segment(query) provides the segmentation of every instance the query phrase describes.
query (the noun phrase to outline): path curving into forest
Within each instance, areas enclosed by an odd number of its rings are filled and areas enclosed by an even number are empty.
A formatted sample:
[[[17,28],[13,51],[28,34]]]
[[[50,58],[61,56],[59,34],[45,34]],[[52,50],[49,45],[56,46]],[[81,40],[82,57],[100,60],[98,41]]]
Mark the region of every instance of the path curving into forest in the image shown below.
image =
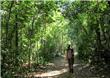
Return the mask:
[[[37,78],[98,78],[100,77],[96,77],[94,73],[93,75],[93,72],[90,71],[90,68],[88,64],[83,64],[75,57],[74,72],[73,74],[69,73],[68,70],[68,65],[66,59],[65,61],[65,57],[56,57],[54,60],[45,67],[46,69],[47,70],[42,70],[42,72],[38,73],[39,72],[35,73],[37,72],[33,73],[28,74],[32,77]]]

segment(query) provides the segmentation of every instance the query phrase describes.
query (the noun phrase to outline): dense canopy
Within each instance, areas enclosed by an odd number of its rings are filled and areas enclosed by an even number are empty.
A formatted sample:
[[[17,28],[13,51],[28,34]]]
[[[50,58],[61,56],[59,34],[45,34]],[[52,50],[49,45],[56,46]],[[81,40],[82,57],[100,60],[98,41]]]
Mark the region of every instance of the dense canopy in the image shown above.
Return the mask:
[[[100,63],[101,64],[103,69],[105,65],[108,66],[110,65],[110,2],[105,0],[84,1],[76,0],[77,1],[71,0],[20,0],[22,1],[16,0],[11,1],[5,0],[7,1],[0,1],[1,3],[1,9],[0,11],[1,19],[1,65],[2,69],[1,70],[2,74],[1,74],[3,78],[10,78],[16,74],[16,73],[23,72],[30,72],[34,70],[37,66],[41,65],[45,65],[55,58],[59,56],[63,56],[64,55],[67,48],[68,44],[71,44],[74,49],[78,54],[78,58],[83,62],[97,67]],[[26,67],[23,69],[23,65],[27,65],[27,69]]]

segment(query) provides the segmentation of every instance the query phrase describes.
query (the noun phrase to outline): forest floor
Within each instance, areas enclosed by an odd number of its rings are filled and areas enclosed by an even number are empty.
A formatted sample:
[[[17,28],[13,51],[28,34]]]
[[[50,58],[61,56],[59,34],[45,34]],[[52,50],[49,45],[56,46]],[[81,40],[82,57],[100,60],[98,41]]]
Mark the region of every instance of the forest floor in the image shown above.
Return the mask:
[[[68,65],[66,60],[65,57],[58,57],[56,58],[50,63],[45,66],[42,66],[38,72],[34,72],[36,71],[28,73],[28,78],[30,76],[32,78],[98,78],[100,77],[96,77],[96,75],[92,72],[90,70],[90,66],[88,64],[84,64],[80,62],[77,58],[75,58],[74,69],[74,73],[72,74],[68,72]]]
[[[15,76],[18,78],[25,78],[23,77],[30,78],[110,78],[110,74],[109,73],[110,71],[107,71],[107,69],[109,70],[107,66],[106,70],[101,72],[101,71],[98,72],[98,70],[94,70],[94,66],[90,66],[89,64],[82,63],[77,57],[75,54],[74,61],[74,66],[73,64],[74,69],[74,73],[73,74],[68,72],[68,66],[67,61],[64,56],[60,57],[58,57],[54,58],[51,62],[46,65],[38,65],[34,64],[36,65],[33,64],[29,73],[28,70],[26,73],[25,70],[22,74],[22,72],[18,74],[18,72]],[[27,69],[29,69],[28,67]],[[99,69],[101,70],[103,69]]]

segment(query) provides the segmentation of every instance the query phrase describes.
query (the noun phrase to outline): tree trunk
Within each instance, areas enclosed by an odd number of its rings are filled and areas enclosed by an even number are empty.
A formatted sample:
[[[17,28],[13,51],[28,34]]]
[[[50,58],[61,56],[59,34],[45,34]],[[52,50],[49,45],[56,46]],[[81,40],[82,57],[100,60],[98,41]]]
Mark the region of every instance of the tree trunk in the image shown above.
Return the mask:
[[[96,30],[96,36],[97,48],[99,51],[101,48],[101,42],[100,35],[100,31],[99,26]]]
[[[14,3],[14,1],[11,1],[11,4],[9,8],[9,12],[6,22],[6,48],[8,45],[7,46],[8,43],[8,35],[9,27],[9,23],[11,12],[12,7]]]
[[[29,72],[31,68],[31,53],[30,55],[31,51],[31,39],[29,37]]]
[[[110,8],[110,1],[108,1],[109,6]]]
[[[15,23],[15,45],[16,49],[15,54],[15,64],[18,65],[18,57],[17,59],[18,55],[18,15],[16,13],[15,18],[16,22]]]

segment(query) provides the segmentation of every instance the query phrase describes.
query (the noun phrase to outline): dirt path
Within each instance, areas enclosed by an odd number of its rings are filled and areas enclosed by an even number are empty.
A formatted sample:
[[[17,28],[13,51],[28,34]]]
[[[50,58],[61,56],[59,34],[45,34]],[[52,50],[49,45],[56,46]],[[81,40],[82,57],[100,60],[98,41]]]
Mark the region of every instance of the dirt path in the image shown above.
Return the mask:
[[[56,58],[52,61],[52,62],[47,65],[48,66],[44,68],[46,68],[46,70],[42,70],[45,72],[37,73],[33,74],[32,76],[35,78],[98,78],[100,77],[96,77],[89,69],[90,69],[89,65],[85,64],[81,64],[79,60],[76,58],[75,59],[74,69],[74,73],[73,74],[69,73],[68,72],[68,67],[67,62],[64,57],[58,57]]]
[[[57,62],[59,61],[57,60],[54,62],[57,63],[58,66],[62,64],[65,69],[66,67],[66,72],[64,72],[64,73],[54,77],[52,78],[100,78],[98,77],[97,77],[89,70],[90,68],[88,64],[81,64],[81,63],[76,57],[75,60],[74,69],[74,73],[72,74],[71,75],[68,71],[68,70],[67,66],[68,68],[66,60],[63,59],[65,58],[60,58],[61,63],[60,61],[59,64]]]

